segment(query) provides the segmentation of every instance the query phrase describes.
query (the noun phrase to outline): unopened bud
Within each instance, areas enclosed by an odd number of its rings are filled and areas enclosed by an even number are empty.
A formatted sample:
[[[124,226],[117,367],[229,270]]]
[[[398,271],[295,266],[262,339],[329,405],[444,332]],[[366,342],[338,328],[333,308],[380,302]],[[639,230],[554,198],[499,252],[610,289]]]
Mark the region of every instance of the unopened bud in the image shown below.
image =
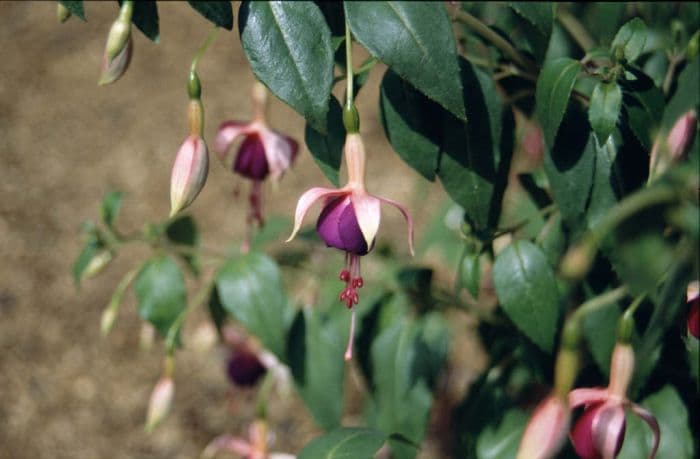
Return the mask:
[[[72,14],[71,13],[63,4],[59,2],[57,5],[57,17],[60,23],[64,23],[65,22],[70,18]]]
[[[117,317],[118,308],[114,307],[111,303],[108,307],[103,310],[101,318],[100,329],[102,336],[106,336],[112,329]]]
[[[524,432],[516,455],[516,459],[549,459],[554,458],[565,442],[570,422],[570,412],[566,398],[563,399],[555,395],[550,395],[537,406]]]
[[[585,243],[570,248],[565,255],[560,267],[561,274],[566,278],[572,280],[579,280],[585,277],[589,270],[593,262],[593,251],[589,245]]]
[[[685,154],[692,145],[697,131],[697,115],[695,110],[690,110],[680,117],[675,123],[668,136],[667,142],[669,150],[669,156],[672,161],[679,161],[683,159]]]
[[[172,378],[163,376],[158,382],[154,388],[150,398],[145,429],[149,433],[153,431],[167,415],[173,400],[175,387]]]
[[[95,254],[90,261],[82,273],[81,280],[84,280],[95,276],[101,272],[109,263],[112,259],[113,255],[110,251],[106,249],[102,249]]]
[[[170,218],[182,210],[191,204],[205,185],[209,169],[207,148],[203,139],[199,136],[191,135],[187,137],[177,153],[171,176],[171,189],[170,193],[171,201],[171,207]]]
[[[131,37],[128,37],[124,47],[113,57],[109,57],[106,50],[103,57],[102,66],[102,73],[98,85],[103,85],[112,83],[119,79],[126,71],[130,62],[133,50],[133,46]]]
[[[131,58],[133,47],[131,36],[131,22],[133,10],[133,1],[125,0],[122,4],[119,16],[112,25],[110,29],[103,57],[101,78],[98,84],[101,85],[112,83],[121,77],[125,72],[128,67]]]

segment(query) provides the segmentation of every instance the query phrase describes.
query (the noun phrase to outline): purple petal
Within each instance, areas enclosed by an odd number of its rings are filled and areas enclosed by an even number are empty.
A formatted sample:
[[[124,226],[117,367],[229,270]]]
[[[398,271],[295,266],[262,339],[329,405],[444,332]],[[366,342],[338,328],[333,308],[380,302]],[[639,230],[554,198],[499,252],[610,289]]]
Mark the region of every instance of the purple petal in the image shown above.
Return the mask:
[[[261,140],[259,135],[255,133],[251,133],[244,140],[239,149],[233,168],[234,171],[243,176],[255,180],[263,180],[269,173],[269,168],[265,153],[265,148]]]
[[[328,201],[324,207],[317,222],[317,231],[321,238],[325,241],[328,246],[359,255],[364,255],[369,251],[361,231],[349,196],[341,196]]]

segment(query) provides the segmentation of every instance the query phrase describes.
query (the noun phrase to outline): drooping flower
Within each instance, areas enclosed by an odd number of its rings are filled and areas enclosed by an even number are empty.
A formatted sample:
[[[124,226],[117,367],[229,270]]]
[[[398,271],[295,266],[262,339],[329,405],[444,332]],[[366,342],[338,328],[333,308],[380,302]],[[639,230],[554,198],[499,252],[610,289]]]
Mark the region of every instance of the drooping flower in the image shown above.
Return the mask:
[[[607,388],[583,388],[572,391],[569,395],[569,403],[572,409],[583,405],[584,410],[571,431],[570,438],[578,455],[583,459],[614,459],[619,452],[624,440],[625,430],[625,409],[628,408],[648,424],[653,432],[653,445],[647,459],[653,459],[659,446],[660,434],[658,423],[651,413],[628,399],[626,393],[634,371],[634,351],[628,343],[617,343],[613,352],[611,364],[610,381]]]
[[[558,453],[566,439],[570,421],[570,411],[566,400],[553,393],[542,401],[535,410],[523,434],[517,454],[517,459],[551,459]]]
[[[697,114],[695,110],[691,109],[679,117],[676,121],[668,134],[658,136],[652,147],[650,155],[650,175],[659,175],[668,168],[671,163],[676,163],[682,161],[686,156],[686,154],[692,145],[698,129],[697,123]]]
[[[133,1],[123,1],[120,11],[119,16],[111,26],[102,60],[101,75],[98,85],[103,85],[112,83],[119,79],[126,71],[130,62],[133,50],[133,45],[131,35],[131,21],[133,10]]]
[[[145,428],[147,432],[150,432],[158,426],[167,415],[170,409],[174,395],[175,386],[173,380],[170,376],[164,375],[156,384],[152,392],[149,403]]]
[[[359,132],[347,133],[344,151],[348,173],[348,183],[341,189],[313,188],[305,192],[299,199],[295,213],[295,222],[293,232],[287,241],[292,240],[299,230],[307,212],[319,200],[323,200],[323,208],[318,219],[316,228],[319,235],[325,242],[327,246],[336,248],[345,252],[345,264],[339,275],[339,279],[347,284],[338,297],[352,310],[350,338],[345,355],[346,360],[352,359],[352,346],[355,323],[355,311],[352,307],[359,302],[358,289],[365,284],[360,272],[360,257],[372,250],[380,223],[381,211],[381,202],[398,208],[406,220],[408,228],[408,241],[411,254],[413,254],[413,222],[406,208],[397,202],[389,199],[369,194],[365,188],[365,148]]]
[[[252,98],[255,115],[251,122],[235,121],[225,121],[219,127],[214,143],[214,150],[218,155],[222,162],[228,166],[228,154],[232,146],[237,140],[242,139],[236,155],[230,166],[233,171],[246,178],[252,180],[252,186],[249,198],[250,203],[249,224],[256,220],[261,227],[264,223],[261,196],[262,182],[270,175],[274,181],[278,181],[294,161],[298,152],[298,144],[295,140],[272,129],[267,125],[265,112],[267,101],[267,91],[262,83],[256,81],[252,90]]]

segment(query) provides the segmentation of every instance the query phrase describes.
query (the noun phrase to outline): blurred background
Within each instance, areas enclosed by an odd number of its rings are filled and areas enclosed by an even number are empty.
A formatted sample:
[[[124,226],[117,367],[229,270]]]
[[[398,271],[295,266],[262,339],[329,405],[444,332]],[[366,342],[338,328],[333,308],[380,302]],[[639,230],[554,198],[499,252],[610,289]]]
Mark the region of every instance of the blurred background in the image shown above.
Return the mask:
[[[122,274],[151,253],[143,246],[128,246],[104,273],[76,288],[70,269],[83,244],[79,229],[83,220],[98,219],[101,199],[110,189],[126,192],[118,227],[125,232],[137,231],[147,222],[163,221],[169,211],[169,182],[173,158],[187,132],[186,79],[192,57],[210,30],[210,24],[183,2],[159,2],[160,43],[155,45],[134,28],[134,53],[128,73],[112,86],[96,86],[107,32],[118,11],[117,2],[86,2],[87,23],[74,17],[62,25],[56,20],[56,2],[4,2],[0,2],[0,267],[0,458],[194,458],[214,436],[224,432],[242,434],[254,413],[254,392],[231,387],[224,374],[225,350],[199,351],[187,346],[177,354],[175,402],[169,418],[150,436],[143,429],[148,397],[161,372],[163,351],[159,341],[149,350],[140,349],[141,322],[136,313],[131,292],[126,297],[114,330],[106,339],[99,335],[100,316]],[[427,183],[400,161],[386,142],[376,107],[378,84],[386,67],[376,66],[357,101],[368,152],[368,182],[371,192],[401,201],[410,208],[418,225],[417,241],[426,222],[437,213],[445,199],[439,185]],[[236,25],[233,32],[223,30],[199,64],[206,115],[205,135],[210,144],[219,122],[228,119],[246,120],[251,114],[249,90],[254,78],[243,55]],[[220,248],[238,244],[244,231],[247,185],[212,158],[208,183],[188,212],[196,218],[204,245]],[[275,191],[267,184],[265,190],[265,213],[291,218],[298,197],[307,187],[329,185],[303,145],[304,120],[272,96],[269,124],[298,140],[303,147],[297,162]],[[298,400],[283,409],[270,408],[275,438],[272,449],[295,452],[319,432]],[[407,251],[403,218],[391,209],[384,212],[377,243],[393,245],[400,254]],[[185,342],[207,315],[200,310],[187,319]],[[470,360],[474,370],[484,365],[483,359],[474,354]],[[238,184],[243,192],[236,198],[232,192]],[[419,261],[431,261],[429,252]],[[428,447],[421,457],[431,457]],[[359,408],[348,406],[348,414]]]

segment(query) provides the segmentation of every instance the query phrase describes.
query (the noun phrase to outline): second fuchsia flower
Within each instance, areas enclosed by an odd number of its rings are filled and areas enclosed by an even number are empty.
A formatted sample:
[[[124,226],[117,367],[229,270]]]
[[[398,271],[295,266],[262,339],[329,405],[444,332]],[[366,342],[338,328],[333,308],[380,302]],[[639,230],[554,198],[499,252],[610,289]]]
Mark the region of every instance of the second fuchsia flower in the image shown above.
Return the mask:
[[[626,393],[634,371],[635,357],[631,345],[618,342],[613,352],[611,364],[610,381],[607,388],[588,388],[576,389],[569,394],[569,403],[572,409],[583,406],[584,411],[575,424],[570,434],[571,440],[578,455],[583,459],[614,459],[622,448],[625,432],[625,408],[628,408],[648,424],[653,434],[653,446],[647,458],[653,459],[659,446],[660,434],[659,425],[651,413],[628,399]]]
[[[411,253],[413,255],[413,222],[406,208],[395,201],[369,194],[365,188],[365,164],[366,154],[362,138],[358,132],[351,132],[347,134],[344,150],[348,174],[348,183],[341,189],[313,188],[305,192],[299,200],[296,208],[294,229],[288,241],[292,240],[298,232],[309,209],[319,200],[323,200],[323,208],[317,222],[316,230],[328,247],[332,247],[345,251],[345,265],[338,277],[346,284],[338,297],[352,312],[350,338],[345,356],[346,360],[352,359],[352,345],[355,323],[355,311],[352,307],[359,302],[358,290],[364,283],[360,270],[360,257],[365,255],[374,248],[375,239],[380,223],[382,203],[394,206],[403,214],[408,226],[408,240]]]
[[[238,152],[230,167],[234,172],[253,181],[251,192],[249,197],[251,209],[248,219],[249,223],[256,220],[261,227],[264,223],[262,212],[261,190],[263,181],[270,175],[274,181],[279,180],[294,161],[298,152],[298,144],[295,140],[268,127],[265,114],[267,99],[267,91],[262,83],[256,82],[252,89],[252,98],[254,110],[254,118],[251,122],[233,121],[224,121],[219,128],[214,143],[214,150],[222,161],[227,165],[227,157],[232,145],[240,138],[242,139]]]

